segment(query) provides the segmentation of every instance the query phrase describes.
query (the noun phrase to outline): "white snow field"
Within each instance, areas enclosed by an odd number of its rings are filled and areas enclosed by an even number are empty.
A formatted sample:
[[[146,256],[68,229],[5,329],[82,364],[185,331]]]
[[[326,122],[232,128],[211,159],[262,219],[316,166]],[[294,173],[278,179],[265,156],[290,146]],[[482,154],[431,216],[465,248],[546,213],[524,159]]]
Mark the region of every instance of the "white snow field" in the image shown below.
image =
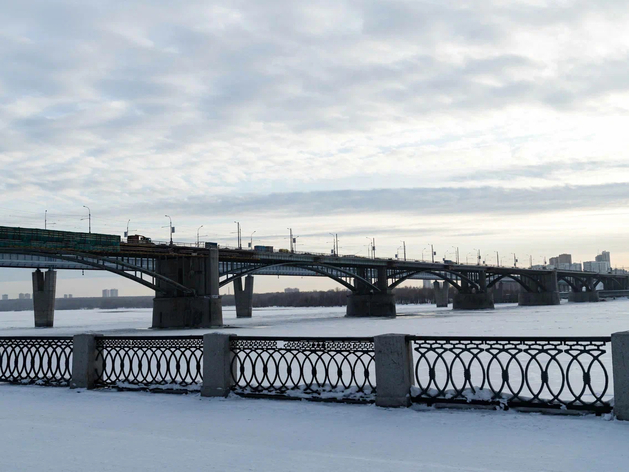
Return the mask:
[[[84,391],[59,388],[0,384],[0,471],[123,471],[229,470],[234,471],[454,471],[629,471],[629,422],[609,421],[609,417],[540,415],[510,411],[422,409],[384,409],[369,405],[327,404],[302,401],[259,400],[230,397],[226,399],[202,399],[198,394],[172,395],[140,392]],[[629,301],[625,299],[594,304],[565,304],[553,307],[520,307],[500,304],[495,311],[459,312],[427,306],[398,306],[398,319],[345,319],[343,308],[278,308],[254,310],[253,319],[236,319],[233,307],[224,308],[225,332],[247,335],[329,336],[366,336],[392,332],[423,335],[552,336],[608,335],[617,331],[629,330]],[[151,310],[78,311],[56,311],[55,328],[34,329],[32,312],[0,313],[0,336],[63,335],[96,331],[108,335],[138,335],[201,334],[207,330],[150,330]]]
[[[471,471],[529,472],[534,471],[597,472],[626,471],[629,458],[629,424],[596,417],[555,416],[498,411],[383,409],[373,406],[312,403],[304,401],[257,400],[240,398],[208,399],[195,395],[170,395],[139,392],[79,391],[64,388],[0,385],[0,470],[9,472],[32,471],[152,471],[251,471],[296,472],[410,471],[431,472]]]

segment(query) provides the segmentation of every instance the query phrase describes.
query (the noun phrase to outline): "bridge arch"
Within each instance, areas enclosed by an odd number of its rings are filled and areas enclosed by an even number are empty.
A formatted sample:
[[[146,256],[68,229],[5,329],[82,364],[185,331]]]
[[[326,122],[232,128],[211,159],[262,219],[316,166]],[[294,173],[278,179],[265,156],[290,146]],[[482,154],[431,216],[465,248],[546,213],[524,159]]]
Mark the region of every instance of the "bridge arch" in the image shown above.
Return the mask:
[[[546,289],[544,285],[533,277],[526,274],[495,274],[499,276],[490,279],[492,280],[487,284],[487,288],[491,288],[495,286],[499,281],[505,278],[509,277],[517,282],[528,292],[534,292],[531,288],[524,283],[521,279],[524,278],[534,283],[541,291],[545,291]]]
[[[425,273],[433,275],[441,279],[446,281],[456,288],[457,290],[461,290],[460,284],[454,280],[454,278],[446,276],[442,272],[455,275],[460,278],[466,280],[467,282],[478,290],[480,288],[477,283],[465,276],[460,273],[453,271],[444,269],[443,271],[435,271],[424,269],[420,269],[422,270],[410,271],[405,275],[399,278],[389,286],[389,289],[393,289],[405,281],[416,275],[421,273]]]
[[[146,275],[167,285],[176,290],[181,290],[186,296],[195,296],[195,290],[184,286],[175,281],[146,268],[115,258],[99,256],[72,251],[68,251],[64,254],[43,251],[23,250],[12,250],[2,249],[6,253],[14,253],[48,258],[87,266],[95,269],[107,271],[126,278],[145,286],[157,292],[164,294],[168,292],[155,283],[141,277]],[[139,277],[130,273],[140,274]]]
[[[219,287],[222,287],[238,279],[248,275],[253,275],[257,272],[268,268],[284,266],[300,268],[314,272],[332,279],[352,291],[356,291],[356,287],[342,277],[334,274],[333,272],[339,272],[349,278],[357,279],[375,292],[380,292],[378,288],[366,279],[352,272],[345,269],[321,263],[311,263],[287,262],[285,263],[280,263],[259,265],[252,268],[246,268],[236,273],[229,273],[223,274],[227,276],[224,280],[219,282]]]

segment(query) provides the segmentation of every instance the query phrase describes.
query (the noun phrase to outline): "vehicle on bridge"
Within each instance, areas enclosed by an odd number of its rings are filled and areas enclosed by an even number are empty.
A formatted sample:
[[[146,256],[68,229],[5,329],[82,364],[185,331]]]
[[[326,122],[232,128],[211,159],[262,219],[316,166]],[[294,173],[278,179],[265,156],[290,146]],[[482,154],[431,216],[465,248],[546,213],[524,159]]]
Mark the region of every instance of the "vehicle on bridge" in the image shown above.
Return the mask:
[[[0,247],[5,248],[23,248],[58,249],[81,251],[99,251],[116,252],[120,251],[120,236],[95,233],[87,233],[36,229],[30,228],[8,227],[0,226]]]

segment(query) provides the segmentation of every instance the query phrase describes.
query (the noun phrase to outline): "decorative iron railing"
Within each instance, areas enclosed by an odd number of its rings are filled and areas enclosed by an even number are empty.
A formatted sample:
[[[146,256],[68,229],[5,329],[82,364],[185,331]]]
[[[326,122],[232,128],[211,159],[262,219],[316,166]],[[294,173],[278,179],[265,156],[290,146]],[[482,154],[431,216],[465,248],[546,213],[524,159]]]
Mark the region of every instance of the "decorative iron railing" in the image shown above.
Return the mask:
[[[232,355],[231,370],[234,391],[240,394],[298,396],[313,398],[370,401],[375,398],[375,358],[373,338],[316,338],[294,337],[239,337],[231,337],[230,346]]]
[[[430,404],[442,402],[453,403],[497,404],[505,406],[537,407],[590,410],[600,412],[611,411],[610,375],[611,353],[609,347],[611,337],[568,337],[546,338],[512,337],[452,337],[408,336],[414,352],[414,373],[416,386],[412,390],[413,401]]]
[[[97,386],[115,386],[121,388],[153,388],[186,389],[190,390],[199,389],[202,383],[202,369],[203,341],[202,336],[137,337],[100,337],[96,339],[96,362]]]
[[[72,356],[73,342],[72,337],[0,337],[0,382],[25,383],[32,383],[65,386],[69,384],[72,376]]]

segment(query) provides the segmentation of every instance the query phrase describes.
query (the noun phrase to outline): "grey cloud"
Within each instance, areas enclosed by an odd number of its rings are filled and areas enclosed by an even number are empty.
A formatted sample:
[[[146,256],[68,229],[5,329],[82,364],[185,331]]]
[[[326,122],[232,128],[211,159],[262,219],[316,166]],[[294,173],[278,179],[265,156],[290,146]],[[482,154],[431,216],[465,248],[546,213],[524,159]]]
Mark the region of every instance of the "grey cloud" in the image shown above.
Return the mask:
[[[629,184],[613,184],[609,185],[569,186],[529,189],[509,189],[494,187],[468,188],[419,188],[329,191],[280,193],[264,195],[233,195],[228,198],[197,199],[182,201],[160,201],[146,205],[145,210],[166,208],[197,215],[210,213],[217,216],[246,215],[315,216],[389,213],[388,214],[423,215],[489,214],[499,215],[541,213],[569,208],[574,210],[601,207],[608,208],[626,205],[629,201]]]

